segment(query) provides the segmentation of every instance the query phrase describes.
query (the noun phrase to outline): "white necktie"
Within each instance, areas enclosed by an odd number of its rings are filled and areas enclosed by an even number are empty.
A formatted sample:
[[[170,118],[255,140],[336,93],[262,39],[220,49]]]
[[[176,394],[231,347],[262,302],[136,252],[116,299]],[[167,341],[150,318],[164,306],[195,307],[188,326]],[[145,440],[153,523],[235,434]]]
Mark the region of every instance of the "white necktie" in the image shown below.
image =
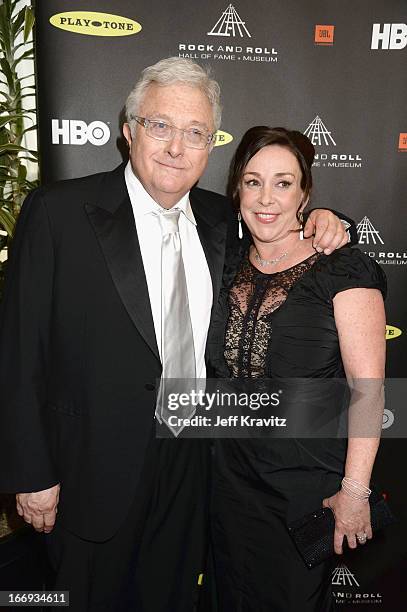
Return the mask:
[[[196,375],[195,353],[185,273],[182,257],[182,248],[178,226],[181,210],[170,210],[159,214],[162,233],[161,266],[161,324],[162,328],[161,339],[162,375],[156,410],[156,416],[160,422],[164,421],[175,436],[183,429],[182,425],[169,425],[168,418],[171,416],[187,418],[193,414],[194,410],[192,405],[180,407],[173,413],[168,407],[168,394],[179,394],[187,391],[194,386]]]

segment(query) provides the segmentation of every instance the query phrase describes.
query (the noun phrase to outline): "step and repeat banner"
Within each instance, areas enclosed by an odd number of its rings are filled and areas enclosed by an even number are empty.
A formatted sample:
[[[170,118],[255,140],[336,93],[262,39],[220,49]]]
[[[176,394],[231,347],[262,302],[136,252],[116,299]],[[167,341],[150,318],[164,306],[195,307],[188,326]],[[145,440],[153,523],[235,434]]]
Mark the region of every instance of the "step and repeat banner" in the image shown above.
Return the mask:
[[[405,377],[407,356],[407,214],[406,197],[407,149],[407,6],[405,0],[341,0],[333,3],[325,0],[247,0],[199,2],[188,0],[41,0],[36,2],[36,35],[41,166],[42,183],[111,169],[125,158],[127,149],[121,134],[124,101],[143,68],[167,56],[188,57],[209,66],[222,87],[223,122],[205,175],[199,185],[204,188],[224,193],[230,159],[244,131],[254,125],[284,126],[304,132],[316,146],[312,206],[336,208],[356,220],[361,249],[381,264],[388,278],[387,321],[388,377]],[[403,519],[368,547],[344,558],[333,573],[334,597],[340,609],[354,609],[355,605],[371,606],[380,611],[407,610],[407,594],[401,589],[407,565],[407,533]],[[407,456],[405,439],[384,439],[376,464],[374,476],[400,519],[405,515],[407,495],[402,467]],[[387,406],[383,427],[389,430],[397,421],[397,407]]]

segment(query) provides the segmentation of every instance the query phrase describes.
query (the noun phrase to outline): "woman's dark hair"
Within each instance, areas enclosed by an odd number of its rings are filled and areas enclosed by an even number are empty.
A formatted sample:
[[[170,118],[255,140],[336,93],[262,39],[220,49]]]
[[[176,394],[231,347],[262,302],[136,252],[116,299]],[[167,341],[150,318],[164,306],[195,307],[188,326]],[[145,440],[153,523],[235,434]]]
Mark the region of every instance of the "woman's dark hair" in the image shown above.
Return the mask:
[[[305,200],[309,197],[312,187],[312,176],[311,169],[315,153],[315,149],[309,138],[300,132],[280,127],[256,126],[246,131],[242,138],[232,159],[229,174],[227,192],[235,207],[239,210],[239,185],[245,168],[252,157],[262,149],[267,146],[274,145],[278,145],[288,149],[296,158],[300,166],[302,175],[300,184],[303,191]]]

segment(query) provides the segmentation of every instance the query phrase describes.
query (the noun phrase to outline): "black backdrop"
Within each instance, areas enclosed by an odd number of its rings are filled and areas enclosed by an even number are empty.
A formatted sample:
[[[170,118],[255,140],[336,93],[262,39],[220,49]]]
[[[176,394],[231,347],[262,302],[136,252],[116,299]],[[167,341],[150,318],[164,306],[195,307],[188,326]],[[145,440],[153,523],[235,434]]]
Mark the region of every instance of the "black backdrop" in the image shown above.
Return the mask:
[[[109,169],[121,161],[124,148],[120,130],[123,104],[142,68],[166,56],[183,55],[210,66],[222,86],[224,114],[218,144],[212,153],[207,172],[199,185],[223,193],[229,161],[239,138],[250,125],[262,124],[285,126],[305,131],[317,147],[312,206],[327,206],[343,211],[358,222],[360,248],[381,263],[389,280],[389,298],[387,302],[388,377],[405,377],[407,336],[406,281],[407,272],[406,199],[407,131],[407,6],[404,0],[342,0],[338,2],[322,0],[249,0],[198,2],[187,0],[41,0],[36,3],[36,33],[41,169],[43,183]],[[355,605],[376,606],[378,610],[407,610],[403,573],[407,568],[407,540],[404,520],[379,537],[370,547],[343,558],[346,567],[332,576],[338,607],[353,609]],[[383,439],[375,469],[375,479],[400,518],[404,517],[407,498],[403,468],[406,457],[404,438]],[[387,404],[387,434],[397,425],[397,407]]]

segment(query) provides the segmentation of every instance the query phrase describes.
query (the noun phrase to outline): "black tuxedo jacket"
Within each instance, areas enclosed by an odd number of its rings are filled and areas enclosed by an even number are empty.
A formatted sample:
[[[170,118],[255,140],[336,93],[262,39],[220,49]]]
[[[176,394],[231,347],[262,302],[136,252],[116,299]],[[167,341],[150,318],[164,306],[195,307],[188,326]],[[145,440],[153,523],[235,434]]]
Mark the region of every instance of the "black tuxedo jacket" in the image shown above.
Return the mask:
[[[62,182],[35,190],[27,199],[20,216],[11,254],[1,316],[0,381],[0,490],[4,492],[25,492],[45,489],[60,482],[61,489],[58,518],[66,528],[87,539],[101,541],[110,537],[121,524],[134,497],[148,441],[154,434],[155,384],[162,373],[146,282],[133,214],[124,179],[124,164],[113,171]],[[231,207],[223,196],[199,189],[192,189],[190,199],[212,280],[215,304],[219,293],[229,226],[233,227]]]
[[[135,494],[147,444],[154,435],[155,388],[161,369],[146,281],[133,214],[124,179],[124,164],[112,171],[62,182],[38,189],[28,196],[20,215],[9,261],[5,295],[1,305],[0,330],[0,491],[13,493],[42,490],[61,482],[58,518],[65,527],[85,539],[102,541],[112,536],[123,521]],[[192,189],[190,199],[212,280],[214,305],[219,295],[226,247],[232,245],[237,235],[236,217],[225,197],[208,191]]]

